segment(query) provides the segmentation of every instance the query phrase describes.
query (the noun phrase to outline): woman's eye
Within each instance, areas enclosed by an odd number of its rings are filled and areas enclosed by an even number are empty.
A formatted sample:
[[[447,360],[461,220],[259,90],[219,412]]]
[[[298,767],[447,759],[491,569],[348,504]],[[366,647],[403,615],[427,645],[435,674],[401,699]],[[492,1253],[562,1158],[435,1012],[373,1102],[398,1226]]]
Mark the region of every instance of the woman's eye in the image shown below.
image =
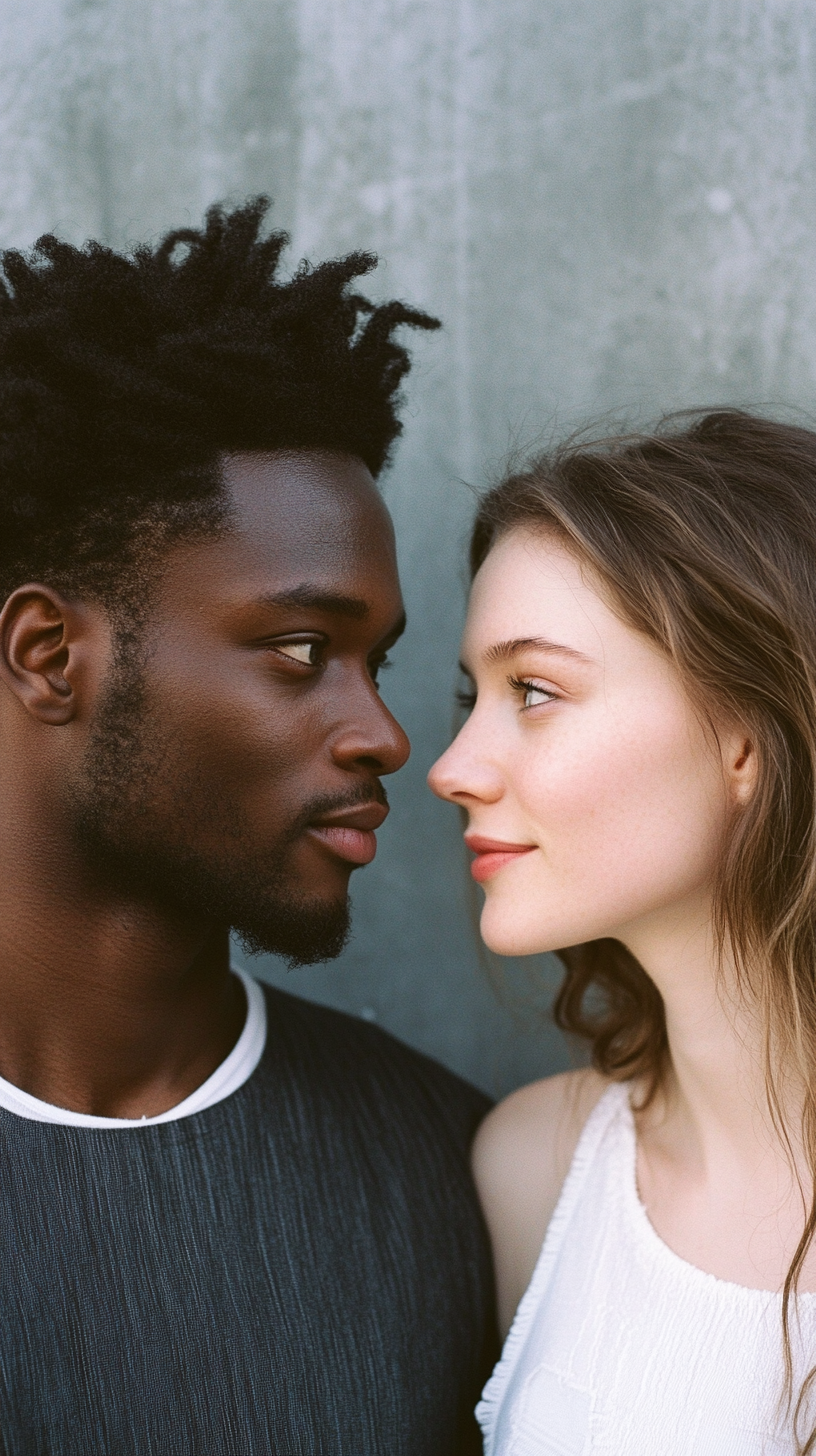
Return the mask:
[[[523,695],[523,708],[532,708],[555,700],[556,694],[551,691],[537,685],[533,682],[512,678],[509,685],[517,692]]]
[[[276,650],[283,655],[288,657],[297,662],[306,665],[312,666],[316,665],[318,659],[319,643],[305,641],[303,642],[293,642],[276,645]]]
[[[553,695],[545,690],[537,688],[533,686],[527,686],[524,696],[524,706],[529,708],[551,700]]]

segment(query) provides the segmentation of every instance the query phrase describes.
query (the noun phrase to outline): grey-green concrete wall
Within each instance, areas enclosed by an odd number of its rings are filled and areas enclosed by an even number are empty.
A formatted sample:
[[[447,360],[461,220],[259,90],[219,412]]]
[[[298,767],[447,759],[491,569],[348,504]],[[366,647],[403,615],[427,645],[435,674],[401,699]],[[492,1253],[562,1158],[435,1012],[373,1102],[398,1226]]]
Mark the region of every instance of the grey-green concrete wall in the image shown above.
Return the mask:
[[[417,340],[406,435],[385,490],[396,519],[411,627],[384,692],[414,738],[413,761],[393,784],[394,808],[374,867],[355,877],[356,936],[339,964],[287,974],[270,960],[261,971],[293,989],[369,1016],[496,1092],[567,1062],[557,1033],[514,1005],[546,999],[554,970],[543,961],[505,967],[511,991],[497,1000],[477,950],[456,816],[423,788],[426,768],[449,738],[455,654],[464,605],[462,560],[473,485],[485,481],[510,446],[525,446],[611,410],[640,422],[662,409],[719,402],[813,407],[816,375],[816,11],[808,0],[131,0],[0,0],[0,241],[24,245],[45,229],[125,243],[198,218],[208,202],[268,190],[293,238],[292,257],[322,258],[357,245],[376,249],[385,260],[371,287],[425,305],[445,318],[446,334]]]

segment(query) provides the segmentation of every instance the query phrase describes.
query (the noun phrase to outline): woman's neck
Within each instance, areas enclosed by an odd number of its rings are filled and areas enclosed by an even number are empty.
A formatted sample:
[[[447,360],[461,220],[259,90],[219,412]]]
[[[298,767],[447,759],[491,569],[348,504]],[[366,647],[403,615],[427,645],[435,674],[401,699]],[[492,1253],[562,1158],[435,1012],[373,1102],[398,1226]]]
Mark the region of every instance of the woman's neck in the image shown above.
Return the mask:
[[[670,1057],[669,1071],[654,1102],[638,1117],[638,1177],[641,1195],[657,1231],[680,1256],[720,1277],[759,1288],[781,1288],[804,1225],[804,1206],[796,1175],[807,1190],[811,1182],[801,1143],[802,1100],[785,1088],[784,1122],[796,1159],[796,1174],[769,1108],[765,1069],[765,1033],[759,1013],[745,1003],[733,964],[718,959],[709,904],[700,901],[671,916],[630,927],[620,937],[657,985],[664,1000]],[[816,1269],[807,1267],[801,1288],[816,1288]]]
[[[765,1086],[764,1030],[758,1012],[748,1006],[740,990],[734,964],[726,957],[720,959],[714,937],[710,902],[703,897],[627,929],[624,942],[655,983],[664,1001],[671,1068],[665,1100],[691,1124],[696,1125],[702,1142],[715,1133],[738,1144],[756,1139],[760,1125],[772,1128]]]

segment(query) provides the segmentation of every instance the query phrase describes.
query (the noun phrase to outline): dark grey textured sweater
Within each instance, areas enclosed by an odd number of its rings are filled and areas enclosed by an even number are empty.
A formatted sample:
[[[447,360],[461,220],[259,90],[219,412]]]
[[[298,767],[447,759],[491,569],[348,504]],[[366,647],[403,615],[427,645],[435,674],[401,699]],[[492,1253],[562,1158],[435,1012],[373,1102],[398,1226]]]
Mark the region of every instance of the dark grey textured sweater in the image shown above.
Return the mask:
[[[471,1410],[496,1353],[488,1246],[468,1173],[467,1146],[488,1101],[448,1072],[364,1022],[267,989],[268,1037],[262,1061],[239,1092],[193,1117],[141,1129],[101,1130],[36,1123],[0,1109],[0,1451],[6,1456],[329,1456],[459,1456],[481,1450]]]

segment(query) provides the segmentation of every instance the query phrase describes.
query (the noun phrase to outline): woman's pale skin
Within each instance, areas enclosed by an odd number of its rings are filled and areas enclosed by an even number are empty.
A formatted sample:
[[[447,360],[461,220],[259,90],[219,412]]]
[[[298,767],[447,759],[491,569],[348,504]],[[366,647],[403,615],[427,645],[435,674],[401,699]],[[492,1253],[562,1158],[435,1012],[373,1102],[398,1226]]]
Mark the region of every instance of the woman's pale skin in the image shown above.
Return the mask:
[[[475,876],[486,891],[481,927],[485,943],[499,955],[527,955],[609,936],[625,944],[652,978],[665,1002],[671,1065],[666,1087],[637,1121],[637,1179],[640,1196],[658,1236],[681,1258],[723,1280],[757,1289],[780,1290],[804,1226],[803,1197],[765,1103],[762,1026],[738,993],[727,963],[719,969],[712,934],[712,890],[729,823],[754,790],[757,760],[742,726],[713,720],[689,699],[676,668],[651,640],[624,622],[589,569],[556,538],[519,528],[499,539],[475,578],[463,643],[463,665],[474,686],[475,702],[466,725],[429,775],[434,792],[466,809]],[[546,1078],[511,1095],[488,1116],[475,1142],[474,1169],[494,1245],[501,1323],[506,1331],[532,1273],[583,1124],[608,1083],[592,1070]],[[809,1257],[798,1288],[816,1291],[816,1259]],[[795,1142],[800,1108],[792,1092],[785,1117]]]

